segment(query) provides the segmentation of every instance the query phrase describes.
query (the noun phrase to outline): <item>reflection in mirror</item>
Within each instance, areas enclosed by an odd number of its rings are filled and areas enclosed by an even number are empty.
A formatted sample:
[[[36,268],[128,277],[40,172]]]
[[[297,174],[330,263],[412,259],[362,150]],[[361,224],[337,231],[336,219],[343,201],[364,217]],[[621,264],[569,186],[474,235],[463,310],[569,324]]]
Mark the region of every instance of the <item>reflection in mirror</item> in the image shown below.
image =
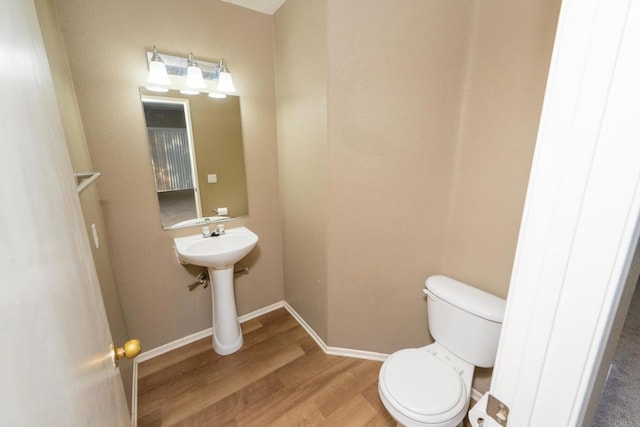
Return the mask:
[[[176,100],[168,98],[152,97],[142,97],[147,129],[149,146],[156,190],[159,201],[161,220],[164,227],[180,223],[186,220],[202,216],[198,197],[196,164],[193,159],[193,140],[190,123],[189,105],[186,100]]]
[[[163,229],[172,229],[248,215],[248,204],[239,97],[229,96],[223,99],[213,99],[204,94],[187,97],[174,90],[158,96],[141,87],[140,91],[146,122],[150,154]]]

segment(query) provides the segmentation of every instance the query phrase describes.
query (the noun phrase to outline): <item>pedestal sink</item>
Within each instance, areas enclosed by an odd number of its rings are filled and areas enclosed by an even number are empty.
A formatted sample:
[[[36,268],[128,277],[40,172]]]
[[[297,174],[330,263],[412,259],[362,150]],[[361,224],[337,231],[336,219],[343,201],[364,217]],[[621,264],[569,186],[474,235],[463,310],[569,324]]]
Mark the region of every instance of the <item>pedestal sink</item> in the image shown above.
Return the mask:
[[[237,316],[233,283],[234,264],[248,254],[255,246],[259,237],[244,226],[226,230],[225,234],[205,238],[201,234],[184,237],[174,238],[174,246],[180,262],[207,267],[211,283],[213,315],[213,347],[216,353],[223,355],[231,354],[239,349],[243,343],[243,338]]]

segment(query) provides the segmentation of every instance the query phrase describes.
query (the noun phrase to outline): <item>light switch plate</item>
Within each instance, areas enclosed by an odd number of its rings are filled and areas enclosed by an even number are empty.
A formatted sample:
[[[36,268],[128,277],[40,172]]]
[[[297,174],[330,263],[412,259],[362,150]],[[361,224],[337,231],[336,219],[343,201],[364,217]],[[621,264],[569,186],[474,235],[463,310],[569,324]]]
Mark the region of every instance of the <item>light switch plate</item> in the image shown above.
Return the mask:
[[[209,174],[207,175],[208,183],[217,183],[217,174]]]

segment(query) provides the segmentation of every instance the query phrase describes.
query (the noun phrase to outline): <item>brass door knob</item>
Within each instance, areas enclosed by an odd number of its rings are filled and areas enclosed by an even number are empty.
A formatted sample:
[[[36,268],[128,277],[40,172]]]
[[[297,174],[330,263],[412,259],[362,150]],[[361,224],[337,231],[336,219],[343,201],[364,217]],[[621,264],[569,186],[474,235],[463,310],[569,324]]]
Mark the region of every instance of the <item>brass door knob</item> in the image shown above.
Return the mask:
[[[126,341],[123,347],[115,348],[114,349],[112,345],[112,351],[113,363],[117,368],[119,361],[123,358],[132,359],[139,355],[141,351],[141,347],[140,340],[136,339]]]

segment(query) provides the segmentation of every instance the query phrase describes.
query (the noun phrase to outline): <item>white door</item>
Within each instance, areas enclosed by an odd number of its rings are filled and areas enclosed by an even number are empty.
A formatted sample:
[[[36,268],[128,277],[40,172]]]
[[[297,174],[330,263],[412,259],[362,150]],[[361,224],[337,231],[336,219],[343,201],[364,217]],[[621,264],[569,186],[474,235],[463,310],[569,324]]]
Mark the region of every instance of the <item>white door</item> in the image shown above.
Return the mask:
[[[79,202],[34,5],[29,0],[0,0],[0,408],[1,424],[11,426],[60,426],[131,425],[120,375],[112,365],[110,353],[111,337],[94,266],[83,225]]]
[[[637,276],[637,266],[631,268],[638,239],[640,208],[640,0],[565,0],[562,6],[518,245],[499,350],[490,392],[509,407],[508,426],[590,426],[590,406],[598,400],[600,391],[596,381],[603,371],[606,345],[630,270]],[[485,426],[497,426],[490,418]]]

